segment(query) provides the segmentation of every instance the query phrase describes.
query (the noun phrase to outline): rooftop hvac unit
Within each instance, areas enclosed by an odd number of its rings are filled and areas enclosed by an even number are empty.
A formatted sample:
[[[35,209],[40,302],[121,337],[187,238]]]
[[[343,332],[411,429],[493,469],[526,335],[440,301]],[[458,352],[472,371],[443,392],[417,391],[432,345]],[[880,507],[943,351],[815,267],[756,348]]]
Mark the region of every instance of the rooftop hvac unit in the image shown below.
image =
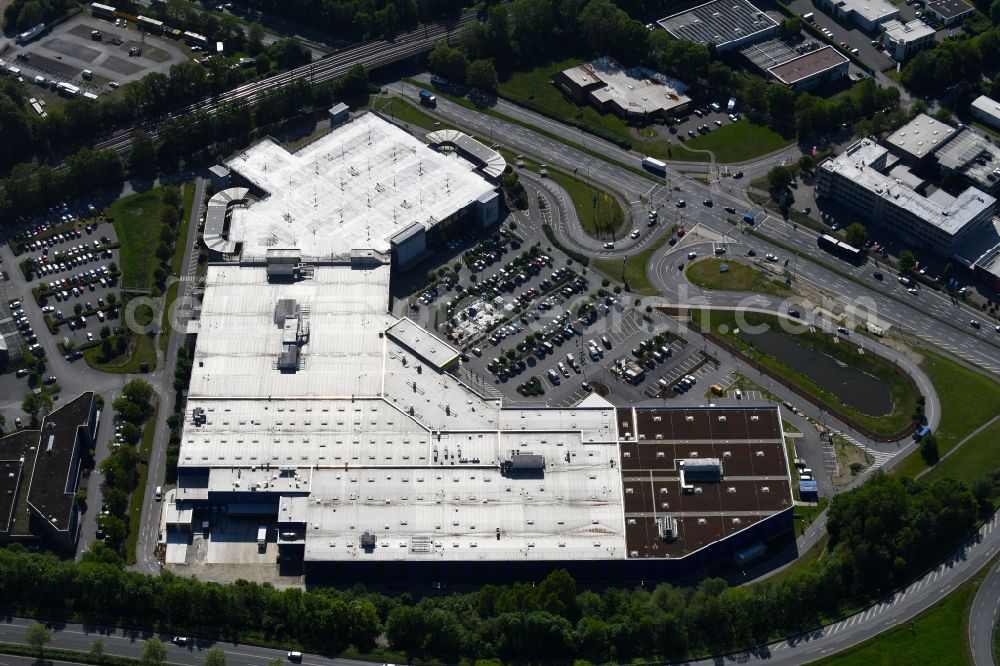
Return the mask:
[[[678,528],[676,519],[672,516],[663,516],[656,519],[659,537],[667,541],[673,541],[677,539],[678,535]]]

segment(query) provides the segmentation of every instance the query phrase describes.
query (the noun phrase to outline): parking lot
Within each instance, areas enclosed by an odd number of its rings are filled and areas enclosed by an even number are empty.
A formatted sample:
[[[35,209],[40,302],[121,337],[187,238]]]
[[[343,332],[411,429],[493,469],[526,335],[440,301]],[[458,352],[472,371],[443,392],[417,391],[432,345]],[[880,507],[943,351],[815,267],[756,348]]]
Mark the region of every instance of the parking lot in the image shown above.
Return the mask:
[[[60,82],[73,84],[83,91],[97,94],[111,91],[112,87],[139,79],[147,73],[154,71],[166,74],[171,66],[189,60],[182,46],[176,43],[140,32],[130,23],[118,26],[112,21],[92,17],[85,12],[51,28],[50,32],[25,45],[15,45],[4,54],[4,60],[20,69],[23,81],[35,85],[36,77],[43,77],[37,84],[49,88]],[[84,69],[93,72],[93,77],[84,78]],[[94,31],[100,32],[100,39],[95,38]]]

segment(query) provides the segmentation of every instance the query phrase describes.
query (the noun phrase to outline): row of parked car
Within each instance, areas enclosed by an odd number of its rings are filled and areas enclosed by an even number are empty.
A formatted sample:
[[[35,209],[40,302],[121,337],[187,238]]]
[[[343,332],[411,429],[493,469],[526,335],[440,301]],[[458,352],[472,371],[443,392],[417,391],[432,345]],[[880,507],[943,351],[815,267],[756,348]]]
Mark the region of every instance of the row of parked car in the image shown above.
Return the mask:
[[[57,279],[48,283],[49,288],[58,302],[68,300],[72,296],[81,296],[85,287],[94,292],[98,284],[102,287],[107,287],[114,284],[114,278],[105,264],[98,268],[82,271],[68,278]]]

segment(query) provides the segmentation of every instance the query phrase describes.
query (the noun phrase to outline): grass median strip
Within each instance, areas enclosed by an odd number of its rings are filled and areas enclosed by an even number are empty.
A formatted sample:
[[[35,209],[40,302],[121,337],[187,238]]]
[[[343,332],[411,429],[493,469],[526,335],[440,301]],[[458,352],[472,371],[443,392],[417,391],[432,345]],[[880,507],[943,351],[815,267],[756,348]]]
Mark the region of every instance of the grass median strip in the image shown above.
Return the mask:
[[[143,424],[143,435],[140,441],[138,450],[140,462],[137,467],[137,482],[131,493],[128,512],[129,522],[129,530],[126,542],[125,560],[128,565],[134,565],[137,560],[136,555],[137,543],[140,531],[143,506],[148,478],[148,472],[157,422],[158,407],[154,407],[148,418]]]
[[[771,294],[780,297],[793,295],[793,290],[785,284],[742,262],[725,259],[718,259],[709,257],[689,264],[685,271],[685,277],[694,285],[705,289],[727,291],[736,291]],[[722,270],[725,265],[726,271]]]
[[[625,222],[625,214],[620,203],[610,194],[573,176],[557,171],[548,171],[548,177],[566,190],[571,199],[582,227],[589,236],[600,239],[618,237]]]
[[[615,280],[623,280],[630,291],[643,295],[655,295],[659,293],[650,281],[647,274],[647,269],[652,256],[668,239],[668,235],[664,234],[645,248],[634,254],[628,256],[623,265],[623,259],[600,259],[594,260],[594,267]]]

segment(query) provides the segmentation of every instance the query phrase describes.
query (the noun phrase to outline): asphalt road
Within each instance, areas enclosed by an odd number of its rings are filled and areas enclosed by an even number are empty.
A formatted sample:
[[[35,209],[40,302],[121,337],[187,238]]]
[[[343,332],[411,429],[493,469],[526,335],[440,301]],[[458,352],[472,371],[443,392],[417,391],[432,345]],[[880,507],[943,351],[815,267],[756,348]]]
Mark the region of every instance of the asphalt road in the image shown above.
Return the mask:
[[[969,643],[972,653],[973,661],[976,666],[995,666],[996,662],[993,639],[994,631],[1000,606],[1000,561],[993,568],[981,584],[970,610],[968,627]]]
[[[701,224],[733,239],[737,238],[762,254],[770,252],[787,259],[790,253],[766,239],[773,239],[804,255],[789,266],[797,279],[807,280],[832,299],[871,313],[886,326],[894,326],[927,340],[994,375],[1000,375],[1000,336],[988,325],[976,331],[967,322],[980,317],[974,309],[927,288],[916,297],[907,293],[891,272],[873,262],[856,267],[817,248],[815,232],[795,228],[746,201],[737,181],[726,178],[709,186],[668,170],[669,187],[626,169],[598,159],[575,148],[517,124],[482,114],[440,97],[434,115],[569,172],[577,173],[622,195],[629,204],[634,225],[644,223],[646,206],[641,199],[651,200],[664,211],[675,210],[674,215],[684,214],[687,227]],[[662,212],[658,230],[634,240],[618,240],[614,250],[594,249],[596,242],[581,231],[576,238],[577,247],[595,257],[624,257],[665,233],[672,216]],[[494,109],[580,144],[582,133],[578,130],[500,100]],[[585,146],[621,163],[640,166],[640,156],[589,136]],[[735,206],[739,216],[750,209],[757,215],[757,231],[767,238],[753,238],[743,234],[740,225],[728,222],[724,206]],[[403,83],[403,95],[417,104],[419,88]],[[673,248],[664,245],[650,263],[655,264]],[[661,270],[649,272],[655,286],[663,280]],[[684,199],[688,205],[678,214],[676,200]],[[886,275],[881,282],[871,275],[877,270]],[[813,257],[833,267],[835,271],[812,261]],[[715,204],[710,208],[700,202],[709,198]],[[399,90],[401,86],[394,84],[389,89]],[[754,164],[758,170],[767,165]]]

